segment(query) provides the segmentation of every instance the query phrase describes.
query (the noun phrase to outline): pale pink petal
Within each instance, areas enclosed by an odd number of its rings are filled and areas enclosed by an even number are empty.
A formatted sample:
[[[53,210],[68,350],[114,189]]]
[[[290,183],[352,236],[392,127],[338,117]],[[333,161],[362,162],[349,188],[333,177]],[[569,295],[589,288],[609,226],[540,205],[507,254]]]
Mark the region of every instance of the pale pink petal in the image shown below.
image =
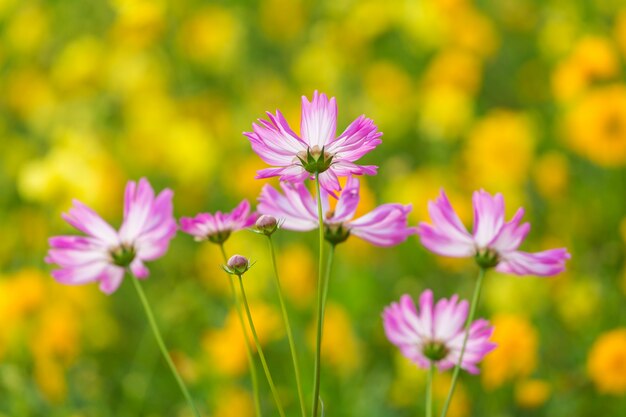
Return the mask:
[[[278,166],[285,166],[293,164],[296,155],[301,151],[306,151],[307,145],[292,131],[281,112],[277,111],[275,116],[268,112],[267,114],[269,121],[259,119],[259,124],[253,124],[253,132],[245,132],[244,134],[250,141],[253,150],[268,164]]]
[[[408,227],[408,215],[412,208],[410,205],[404,206],[400,204],[383,204],[372,211],[359,218],[347,223],[350,233],[363,239],[375,245],[384,247],[396,245],[405,241],[411,235],[417,233],[417,229],[412,227]]]
[[[486,248],[494,239],[499,233],[504,224],[504,219],[505,213],[503,196],[499,193],[493,196],[483,190],[481,190],[474,193],[473,197],[474,217],[474,225],[473,234],[476,245],[480,248]]]
[[[90,208],[77,200],[73,200],[73,206],[68,213],[62,215],[63,219],[67,221],[71,225],[77,229],[100,240],[109,245],[114,246],[118,244],[118,239],[116,231],[107,223],[94,211]]]
[[[122,242],[128,244],[134,242],[143,229],[151,214],[154,201],[154,192],[151,186],[145,178],[141,178],[137,186],[130,181],[127,186],[127,191],[125,195],[125,211],[127,214],[125,217],[119,233]],[[128,192],[129,189],[134,190],[134,192]]]
[[[362,115],[350,124],[346,130],[325,149],[332,154],[336,155],[337,159],[353,162],[361,158],[362,156],[376,148],[382,142],[380,138],[383,134],[378,131],[376,126],[371,119],[369,119]]]
[[[360,198],[359,193],[360,187],[359,180],[353,177],[349,177],[345,187],[342,191],[337,202],[334,212],[332,213],[332,217],[326,219],[327,221],[341,223],[351,220],[355,214]]]
[[[530,223],[525,223],[519,226],[519,223],[524,214],[524,209],[520,207],[512,220],[504,224],[499,233],[494,237],[493,241],[489,243],[489,247],[494,249],[501,254],[516,250],[521,244],[530,230]]]
[[[284,222],[282,227],[288,230],[305,231],[312,230],[318,227],[317,205],[308,191],[302,183],[293,184],[285,183],[281,183],[284,195],[281,194],[271,186],[266,184],[263,188],[259,197],[259,201],[257,209],[260,214],[271,215]]]
[[[553,276],[565,270],[565,262],[572,257],[565,248],[547,250],[542,252],[532,253],[517,251],[506,253],[501,261],[496,268],[498,272],[520,275]]]
[[[125,272],[124,268],[109,265],[102,273],[99,278],[100,282],[100,290],[107,294],[111,294],[117,290],[122,282]]]
[[[149,271],[138,256],[130,263],[129,268],[133,275],[137,278],[143,279],[148,277],[149,275]]]
[[[454,295],[450,300],[442,299],[438,302],[435,308],[434,320],[435,334],[435,338],[441,340],[448,340],[452,338],[457,334],[463,330],[468,313],[469,303],[464,300],[458,302],[458,296]]]
[[[341,190],[341,186],[337,176],[331,168],[318,175],[319,177],[320,187],[327,191],[328,193],[336,199],[338,198],[335,192]]]
[[[304,95],[302,99],[301,134],[303,139],[310,147],[317,146],[321,148],[327,145],[335,139],[337,114],[337,105],[334,97],[329,100],[325,94],[319,94],[316,90],[310,103]]]
[[[63,284],[70,285],[77,285],[97,281],[104,270],[108,268],[109,264],[106,262],[102,261],[100,262],[93,262],[86,264],[73,267],[66,267],[61,269],[53,270],[51,273],[54,279]]]

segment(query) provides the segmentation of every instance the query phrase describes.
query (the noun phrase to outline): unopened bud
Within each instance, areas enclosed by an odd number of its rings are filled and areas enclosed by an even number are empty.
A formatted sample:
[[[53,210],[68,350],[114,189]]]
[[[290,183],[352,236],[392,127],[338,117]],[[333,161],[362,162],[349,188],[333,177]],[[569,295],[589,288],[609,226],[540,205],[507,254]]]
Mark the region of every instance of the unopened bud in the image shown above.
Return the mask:
[[[257,220],[255,224],[256,230],[263,234],[269,236],[273,234],[278,228],[279,224],[276,218],[270,215],[261,215]]]
[[[243,256],[239,255],[234,255],[228,260],[227,265],[224,266],[224,270],[230,274],[237,275],[241,275],[245,273],[251,266],[247,258]]]

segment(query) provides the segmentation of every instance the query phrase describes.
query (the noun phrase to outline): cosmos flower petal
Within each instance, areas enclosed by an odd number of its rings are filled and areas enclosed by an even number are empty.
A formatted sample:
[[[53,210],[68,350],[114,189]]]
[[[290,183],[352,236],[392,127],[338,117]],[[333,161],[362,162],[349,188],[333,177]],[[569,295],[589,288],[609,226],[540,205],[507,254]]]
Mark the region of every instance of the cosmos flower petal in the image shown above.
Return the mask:
[[[123,280],[124,274],[124,269],[120,267],[112,266],[108,265],[102,273],[99,278],[100,284],[99,289],[107,294],[111,294],[117,290],[121,284]]]
[[[558,248],[535,253],[516,251],[505,254],[500,263],[496,266],[496,270],[503,273],[508,273],[518,275],[553,276],[565,270],[565,262],[572,257],[565,248]]]
[[[524,214],[524,209],[520,207],[512,220],[504,224],[500,231],[493,239],[488,246],[494,249],[499,253],[514,251],[520,246],[530,230],[530,223],[525,223],[519,226],[519,223]]]
[[[249,227],[254,224],[258,216],[255,212],[251,212],[251,208],[250,203],[246,200],[242,200],[231,212],[225,213],[220,212],[210,213],[200,213],[193,217],[182,217],[180,220],[180,226],[182,231],[193,236],[199,240],[210,239],[220,234],[224,240],[232,233]]]
[[[383,142],[380,138],[382,134],[377,128],[373,121],[362,115],[352,122],[342,134],[327,147],[327,151],[337,156],[342,160],[353,162],[357,160],[374,149]]]
[[[70,225],[86,234],[94,237],[109,245],[113,246],[118,243],[118,237],[116,231],[107,223],[94,211],[90,208],[77,200],[73,200],[73,206],[68,213],[62,215],[63,219],[67,221]]]
[[[496,238],[504,224],[504,219],[505,213],[503,196],[499,193],[493,196],[483,190],[475,192],[473,196],[474,218],[474,231],[473,229],[474,240],[479,248],[485,247]]]
[[[260,214],[271,215],[283,222],[282,227],[288,230],[303,231],[307,231],[315,229],[318,225],[317,208],[316,203],[306,188],[302,183],[291,184],[287,183],[281,183],[284,195],[280,193],[270,185],[266,184],[263,188],[259,197],[259,201],[257,209]]]
[[[337,202],[337,204],[332,217],[333,221],[340,222],[348,221],[354,217],[360,198],[360,183],[358,179],[354,177],[349,177],[345,187],[342,191]]]
[[[334,96],[329,100],[325,94],[315,91],[311,103],[304,95],[302,98],[302,106],[301,129],[302,138],[310,147],[317,146],[321,148],[325,146],[335,139],[337,114],[337,105]]]
[[[431,290],[425,290],[420,296],[419,311],[417,311],[411,297],[407,295],[402,296],[399,303],[393,303],[383,311],[383,324],[387,338],[400,349],[401,353],[418,366],[424,369],[429,369],[431,361],[426,357],[425,347],[434,344],[442,345],[444,356],[433,360],[440,371],[453,368],[458,361],[464,336],[464,325],[468,312],[468,303],[464,300],[459,302],[458,297],[454,296],[449,299],[441,299],[434,305],[433,294]],[[479,373],[477,365],[487,353],[495,348],[495,344],[489,340],[493,332],[493,328],[486,320],[478,319],[471,324],[465,352],[463,356],[461,368],[471,373]]]
[[[351,234],[359,237],[375,245],[384,247],[396,245],[405,241],[411,235],[417,233],[417,229],[412,227],[408,227],[408,216],[412,208],[411,205],[404,206],[400,204],[391,203],[393,204],[384,204],[376,208],[372,211],[359,218],[347,223]]]

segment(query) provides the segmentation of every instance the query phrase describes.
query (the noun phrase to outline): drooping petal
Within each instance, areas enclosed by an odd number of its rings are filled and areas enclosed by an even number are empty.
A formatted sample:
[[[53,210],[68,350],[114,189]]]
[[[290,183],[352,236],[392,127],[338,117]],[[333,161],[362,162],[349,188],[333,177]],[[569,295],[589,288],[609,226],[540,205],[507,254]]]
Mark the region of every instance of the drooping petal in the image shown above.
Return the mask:
[[[349,177],[345,186],[340,195],[335,209],[332,218],[327,219],[331,221],[341,223],[351,220],[354,216],[360,199],[359,190],[360,192],[360,184],[358,179],[354,177]]]
[[[376,175],[378,167],[373,165],[358,165],[352,162],[346,160],[342,160],[337,158],[335,163],[334,161],[329,170],[331,170],[337,176],[341,177],[345,177],[355,175]]]
[[[68,213],[62,215],[63,219],[67,221],[71,225],[77,229],[89,235],[94,237],[111,246],[114,246],[118,244],[118,237],[116,231],[95,212],[90,208],[77,200],[73,200],[73,206]]]
[[[408,226],[408,215],[412,209],[411,205],[404,206],[400,204],[383,204],[372,211],[359,218],[349,222],[347,224],[351,234],[359,237],[375,245],[384,247],[396,245],[405,241],[411,235],[417,233],[417,229]]]
[[[336,132],[337,106],[334,96],[329,100],[325,94],[319,94],[316,90],[310,103],[304,95],[302,99],[301,134],[303,139],[310,147],[317,146],[321,148],[325,146],[335,139]]]
[[[530,223],[525,223],[519,226],[519,223],[524,214],[524,209],[520,208],[512,219],[512,220],[504,224],[500,231],[489,244],[489,247],[494,249],[501,254],[516,250],[521,244],[530,230]]]
[[[332,168],[319,174],[320,187],[328,192],[332,196],[336,199],[338,198],[335,192],[341,190],[341,186],[338,178]]]
[[[136,278],[143,279],[148,277],[149,275],[149,271],[145,265],[143,263],[139,257],[137,257],[130,263],[129,268],[132,273]]]
[[[565,262],[572,257],[565,248],[547,250],[542,252],[532,253],[517,251],[511,252],[504,255],[500,263],[495,267],[498,272],[520,275],[553,276],[565,270]]]
[[[493,196],[483,190],[475,192],[473,196],[474,218],[474,225],[473,234],[476,245],[480,248],[486,248],[494,239],[499,233],[504,224],[504,219],[505,213],[503,196],[499,193]]]
[[[440,255],[454,257],[466,257],[473,256],[475,252],[475,245],[472,237],[464,226],[452,207],[444,191],[441,189],[440,196],[433,202],[429,200],[428,207],[429,214],[433,225],[424,222],[420,223],[417,230],[421,243],[429,250]]]
[[[99,278],[100,284],[99,289],[107,294],[111,294],[117,290],[122,282],[125,272],[123,268],[111,265],[109,265],[102,273]]]
[[[307,231],[312,230],[318,227],[318,220],[316,203],[310,193],[302,183],[291,184],[287,183],[281,183],[281,187],[284,193],[284,196],[268,184],[264,186],[259,197],[257,209],[260,214],[264,214],[271,215],[284,222],[282,227],[289,230],[302,231]]]

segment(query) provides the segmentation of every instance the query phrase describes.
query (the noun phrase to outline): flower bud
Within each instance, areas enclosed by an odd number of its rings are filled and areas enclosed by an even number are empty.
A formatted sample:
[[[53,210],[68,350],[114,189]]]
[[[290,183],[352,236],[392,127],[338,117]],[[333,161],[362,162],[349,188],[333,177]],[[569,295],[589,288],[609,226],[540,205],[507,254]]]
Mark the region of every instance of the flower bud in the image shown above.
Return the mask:
[[[239,255],[234,255],[228,260],[227,265],[224,266],[224,270],[230,274],[237,275],[241,275],[245,273],[251,266],[247,258],[243,256]]]
[[[279,226],[278,222],[276,218],[270,215],[261,215],[257,220],[255,224],[256,230],[268,236],[270,236],[277,230]]]

